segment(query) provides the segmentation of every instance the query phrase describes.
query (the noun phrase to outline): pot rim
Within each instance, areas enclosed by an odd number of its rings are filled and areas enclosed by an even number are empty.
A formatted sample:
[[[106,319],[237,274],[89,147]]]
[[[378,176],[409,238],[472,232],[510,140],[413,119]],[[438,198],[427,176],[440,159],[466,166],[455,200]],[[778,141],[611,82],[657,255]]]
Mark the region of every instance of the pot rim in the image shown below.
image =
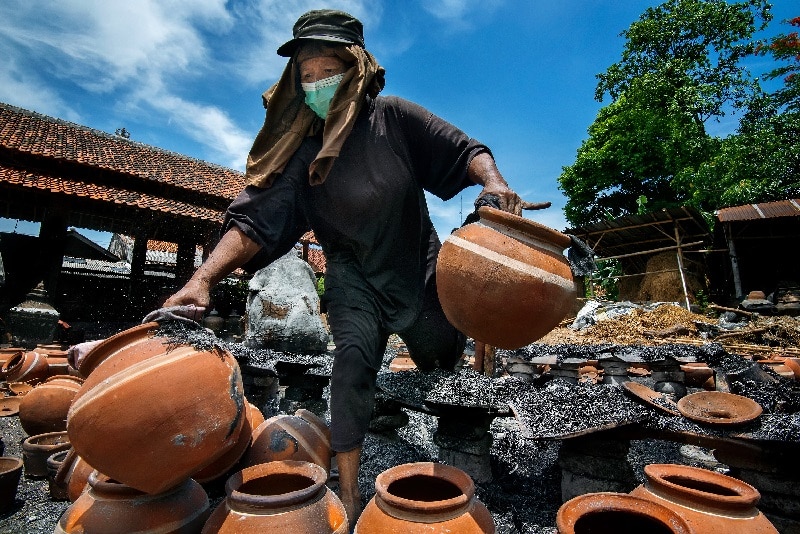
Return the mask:
[[[693,530],[683,518],[672,510],[658,503],[623,493],[607,492],[597,492],[577,496],[562,504],[556,515],[556,526],[559,533],[575,533],[574,528],[579,519],[593,513],[612,512],[623,512],[642,517],[648,518],[661,523],[675,534],[693,534]]]
[[[150,322],[135,326],[104,339],[90,350],[79,364],[78,370],[84,377],[88,376],[112,353],[129,344],[132,337],[135,339],[149,334],[159,328],[159,323],[155,322]]]
[[[316,498],[326,491],[327,474],[324,468],[316,464],[310,462],[286,460],[280,460],[255,465],[241,470],[229,477],[225,485],[228,503],[231,508],[238,511],[258,511],[265,513],[282,510],[310,501]],[[311,480],[311,484],[305,488],[280,494],[268,495],[260,495],[238,491],[242,486],[257,479],[264,478],[272,475],[293,475]]]
[[[496,223],[505,226],[534,238],[540,239],[546,242],[552,243],[564,249],[571,245],[571,241],[570,237],[554,229],[531,220],[517,215],[487,206],[483,206],[478,209],[478,213],[481,219]]]
[[[64,450],[68,449],[71,445],[67,431],[54,431],[56,432],[51,432],[39,434],[27,437],[23,442],[22,445],[23,450],[34,451],[42,451],[60,447]],[[61,437],[61,436],[65,437],[66,441],[54,443],[45,444],[40,442],[46,439]]]
[[[460,469],[444,464],[432,462],[418,462],[403,464],[387,469],[378,475],[375,482],[377,502],[392,508],[384,511],[393,515],[405,512],[421,511],[438,521],[447,516],[456,517],[457,513],[470,505],[474,498],[475,486],[471,477]],[[441,479],[454,485],[461,491],[461,495],[452,498],[435,501],[422,501],[400,497],[389,492],[389,488],[392,483],[416,476],[424,476]]]
[[[11,466],[8,468],[0,469],[0,475],[10,473],[18,470],[22,470],[24,463],[22,457],[12,456],[0,456],[0,463],[8,462]]]
[[[696,467],[677,464],[649,464],[644,467],[645,481],[645,487],[653,493],[659,496],[665,495],[672,499],[679,499],[681,503],[690,501],[728,510],[747,510],[755,507],[760,499],[760,493],[756,488],[739,479],[713,471]],[[722,487],[735,495],[723,495],[683,485],[673,479],[683,480],[701,484]]]

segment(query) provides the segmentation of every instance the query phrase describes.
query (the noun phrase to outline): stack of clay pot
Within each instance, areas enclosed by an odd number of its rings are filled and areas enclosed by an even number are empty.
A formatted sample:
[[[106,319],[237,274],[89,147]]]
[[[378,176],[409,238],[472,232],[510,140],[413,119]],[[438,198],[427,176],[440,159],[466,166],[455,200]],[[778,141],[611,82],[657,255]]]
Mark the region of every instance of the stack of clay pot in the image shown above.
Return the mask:
[[[146,323],[112,336],[96,346],[83,359],[79,370],[86,378],[68,413],[67,430],[77,454],[101,473],[118,482],[145,493],[156,494],[174,487],[225,454],[237,444],[247,411],[239,366],[231,354],[220,349],[200,350],[188,345],[171,344],[168,339],[156,336],[158,323]]]
[[[645,466],[645,482],[629,494],[609,493],[592,493],[575,497],[562,505],[557,514],[557,527],[560,534],[578,534],[602,531],[596,529],[606,526],[621,534],[634,532],[712,534],[777,534],[778,532],[769,520],[756,507],[761,495],[754,487],[735,478],[697,467],[669,464],[653,464]]]
[[[492,346],[504,349],[517,349],[538,339],[554,328],[572,310],[576,297],[576,290],[569,263],[562,252],[572,244],[570,238],[566,235],[527,219],[489,207],[480,207],[478,222],[466,225],[453,232],[444,242],[438,256],[436,276],[439,300],[449,321],[468,336]]]

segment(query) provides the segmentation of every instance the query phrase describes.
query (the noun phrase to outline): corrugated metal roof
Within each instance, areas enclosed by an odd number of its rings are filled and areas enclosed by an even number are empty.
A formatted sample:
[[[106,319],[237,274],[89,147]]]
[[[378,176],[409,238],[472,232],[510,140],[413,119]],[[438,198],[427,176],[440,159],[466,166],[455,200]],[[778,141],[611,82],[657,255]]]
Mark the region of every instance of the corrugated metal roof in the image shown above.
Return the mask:
[[[784,217],[795,217],[800,216],[800,199],[790,199],[778,201],[744,205],[725,208],[718,210],[716,214],[719,221],[724,222],[779,218]]]

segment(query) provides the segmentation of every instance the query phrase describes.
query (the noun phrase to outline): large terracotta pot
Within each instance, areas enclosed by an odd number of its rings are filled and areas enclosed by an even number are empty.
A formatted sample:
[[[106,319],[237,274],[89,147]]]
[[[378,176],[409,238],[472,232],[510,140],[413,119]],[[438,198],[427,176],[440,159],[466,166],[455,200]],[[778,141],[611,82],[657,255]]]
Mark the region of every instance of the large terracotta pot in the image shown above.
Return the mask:
[[[236,444],[245,418],[246,407],[239,365],[231,354],[221,349],[200,350],[188,345],[170,344],[168,339],[155,337],[158,323],[146,323],[106,339],[87,354],[79,369],[87,378],[71,406],[67,417],[67,429],[76,452],[100,472],[123,484],[147,493],[160,493],[179,483],[223,455]]]
[[[554,328],[573,307],[576,296],[576,290],[569,263],[562,253],[572,243],[568,236],[530,220],[488,207],[480,207],[480,221],[460,228],[446,238],[439,253],[436,274],[439,299],[446,316],[454,326],[473,339],[504,349],[517,349],[538,339]]]
[[[778,532],[767,518],[755,507],[761,497],[756,488],[738,479],[715,472],[691,466],[667,464],[651,464],[644,467],[645,483],[631,491],[631,495],[655,502],[673,510],[684,519],[695,532],[714,534],[774,534]]]
[[[248,407],[245,411],[245,418],[236,445],[211,463],[192,475],[193,479],[202,484],[208,483],[227,475],[236,465],[241,459],[252,443],[253,430],[264,421],[263,415],[256,406],[248,402]]]
[[[57,477],[57,473],[61,468],[66,457],[71,449],[57,452],[49,456],[46,461],[48,486],[51,500],[58,501],[64,501],[69,500],[68,493],[66,485],[58,482]]]
[[[296,411],[294,415],[277,415],[266,420],[253,431],[252,444],[242,460],[242,465],[251,466],[277,460],[292,460],[312,462],[324,468],[326,472],[330,472],[331,460],[330,431],[325,422],[318,416],[306,409],[301,409]]]
[[[65,487],[68,499],[73,502],[88,488],[88,482],[90,475],[96,470],[84,460],[75,452],[74,448],[70,448],[66,454],[54,477],[54,483],[58,486]]]
[[[10,357],[3,365],[2,372],[7,382],[26,382],[32,385],[38,384],[49,376],[49,365],[45,354],[34,351],[19,352]]]
[[[66,431],[52,432],[30,436],[22,441],[22,449],[24,465],[24,473],[27,478],[43,478],[47,476],[47,458],[53,454],[70,448],[70,443],[68,435]]]
[[[270,532],[300,534],[343,534],[348,532],[348,525],[344,506],[335,494],[326,486],[327,474],[323,468],[313,463],[294,461],[275,461],[246,468],[232,475],[226,483],[226,497],[214,511],[202,530],[203,534],[251,534]]]
[[[189,479],[167,491],[157,494],[146,494],[111,479],[95,471],[89,478],[90,488],[68,507],[60,518],[54,530],[54,534],[120,532],[162,534],[180,533],[191,534],[199,532],[209,513],[209,502],[207,494],[196,481]]]
[[[577,496],[562,504],[555,517],[558,534],[696,534],[678,514],[666,507],[654,502],[625,494],[606,492],[600,492]]]
[[[80,389],[83,382],[80,378],[67,375],[59,375],[47,379],[36,386],[22,398],[19,409],[20,424],[28,435],[33,435],[66,430],[66,421],[70,405]]]
[[[4,513],[14,505],[23,468],[23,461],[20,457],[4,456],[0,458],[0,513]]]
[[[4,348],[0,348],[0,380],[5,380],[5,374],[3,370],[3,366],[7,360],[20,353],[24,353],[26,349],[19,347],[8,347]]]
[[[457,532],[461,534],[484,533],[495,533],[495,526],[489,511],[474,495],[475,487],[469,475],[459,469],[443,464],[423,462],[405,464],[390,468],[377,476],[375,485],[376,491],[375,495],[366,506],[355,527],[355,534],[399,533],[410,534],[436,532]]]

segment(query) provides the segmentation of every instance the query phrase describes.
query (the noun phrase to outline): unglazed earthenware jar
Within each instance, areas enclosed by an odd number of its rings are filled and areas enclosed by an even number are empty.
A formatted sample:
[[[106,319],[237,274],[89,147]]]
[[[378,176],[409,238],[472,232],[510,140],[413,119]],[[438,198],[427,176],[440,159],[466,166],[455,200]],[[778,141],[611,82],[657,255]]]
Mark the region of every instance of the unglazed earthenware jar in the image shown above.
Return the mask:
[[[338,497],[326,486],[327,474],[322,467],[309,462],[289,461],[274,461],[242,469],[230,477],[226,483],[226,497],[215,509],[202,530],[203,534],[259,534],[269,532],[288,534],[344,534],[348,532],[348,524],[344,507]]]
[[[23,459],[11,456],[2,456],[0,459],[0,513],[3,513],[14,505],[23,468]]]
[[[174,486],[225,454],[237,443],[247,410],[239,365],[230,353],[220,348],[203,350],[157,337],[158,323],[147,323],[122,332],[103,341],[87,354],[79,368],[86,379],[68,412],[67,427],[72,444],[79,456],[102,473],[123,484],[147,493],[160,493]]]
[[[666,507],[654,502],[626,494],[607,492],[599,492],[577,496],[562,504],[556,515],[556,526],[559,534],[697,534],[678,514]]]
[[[83,380],[77,377],[66,375],[57,375],[49,378],[37,385],[22,398],[19,409],[20,424],[28,435],[34,435],[48,432],[65,431],[68,411],[71,404],[81,387]]]
[[[738,479],[712,471],[690,466],[671,464],[651,464],[644,467],[645,482],[629,493],[633,496],[649,500],[671,509],[683,518],[695,532],[705,534],[777,534],[778,532],[767,518],[756,507],[761,495],[756,488]]]
[[[439,253],[436,274],[438,296],[446,316],[454,326],[471,338],[502,349],[517,349],[538,339],[554,328],[573,308],[576,297],[576,290],[569,263],[563,253],[572,243],[567,235],[522,217],[488,207],[480,207],[480,221],[458,228],[444,242]]]
[[[65,484],[58,483],[56,476],[58,471],[61,467],[70,450],[63,450],[55,453],[49,456],[46,461],[48,486],[51,500],[58,501],[64,501],[69,500],[67,488]]]
[[[11,356],[2,366],[2,373],[7,382],[26,382],[32,385],[38,384],[49,376],[49,365],[45,354],[34,351],[28,351],[26,352],[19,352]]]
[[[68,499],[73,502],[88,488],[88,482],[90,475],[96,470],[84,460],[75,452],[74,448],[70,448],[58,469],[55,475],[54,482],[57,486],[65,487]]]
[[[68,507],[60,518],[54,530],[54,534],[82,534],[119,532],[149,534],[190,534],[199,532],[209,514],[209,501],[206,492],[196,481],[189,479],[166,491],[158,494],[147,494],[126,486],[95,471],[89,478],[89,489]]]
[[[376,492],[365,508],[357,522],[354,532],[358,534],[373,534],[396,533],[410,534],[438,532],[456,532],[460,534],[495,533],[495,526],[489,511],[474,495],[475,487],[471,478],[463,470],[443,464],[422,462],[405,464],[393,467],[379,474],[375,484]]]
[[[324,468],[326,472],[330,472],[331,460],[330,429],[320,417],[306,409],[301,409],[296,411],[294,415],[278,415],[267,419],[255,429],[251,445],[242,461],[242,465],[251,466],[275,460],[292,460],[312,462]]]
[[[24,465],[24,473],[27,478],[43,478],[47,476],[47,458],[51,455],[57,452],[70,449],[70,441],[66,431],[39,434],[27,437],[22,443],[22,449]]]

